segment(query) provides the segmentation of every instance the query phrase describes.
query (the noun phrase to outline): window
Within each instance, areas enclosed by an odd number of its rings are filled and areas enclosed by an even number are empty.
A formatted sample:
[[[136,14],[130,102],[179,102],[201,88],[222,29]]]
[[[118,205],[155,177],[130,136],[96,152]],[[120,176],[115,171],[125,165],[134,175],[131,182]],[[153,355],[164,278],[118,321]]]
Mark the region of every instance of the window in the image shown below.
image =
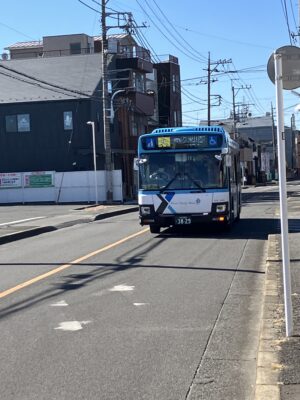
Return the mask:
[[[5,116],[6,122],[6,132],[17,132],[17,120],[16,115]]]
[[[179,75],[177,75],[173,74],[172,77],[172,90],[174,93],[178,93],[179,92],[180,84]]]
[[[72,130],[73,128],[73,122],[72,111],[67,111],[63,113],[64,123],[64,130]]]
[[[28,114],[19,114],[15,115],[10,115],[5,117],[6,127],[6,132],[10,133],[15,132],[30,132],[30,115]]]
[[[81,54],[81,43],[79,42],[77,43],[71,43],[70,46],[70,54]]]
[[[172,76],[172,88],[173,92],[176,92],[176,78],[174,74]]]
[[[133,136],[138,136],[138,123],[135,119],[134,115],[131,115],[131,130],[130,135]]]
[[[133,80],[133,85],[138,91],[143,92],[145,91],[145,76],[142,74],[138,74],[140,73],[133,72],[132,78]]]

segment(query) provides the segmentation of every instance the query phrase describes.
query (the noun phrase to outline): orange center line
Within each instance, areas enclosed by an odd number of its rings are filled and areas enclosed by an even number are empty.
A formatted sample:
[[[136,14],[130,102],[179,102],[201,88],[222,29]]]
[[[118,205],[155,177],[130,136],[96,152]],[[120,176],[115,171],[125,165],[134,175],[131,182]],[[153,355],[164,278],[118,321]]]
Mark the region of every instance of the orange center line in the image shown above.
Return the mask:
[[[74,264],[78,264],[90,258],[103,252],[111,249],[131,239],[148,232],[148,228],[143,230],[126,237],[118,241],[99,249],[94,251],[75,260],[67,264],[62,265],[58,267],[43,274],[37,276],[29,280],[19,284],[15,286],[0,293],[0,298],[3,298],[15,292],[31,285],[39,281],[49,277],[58,273],[74,265]]]

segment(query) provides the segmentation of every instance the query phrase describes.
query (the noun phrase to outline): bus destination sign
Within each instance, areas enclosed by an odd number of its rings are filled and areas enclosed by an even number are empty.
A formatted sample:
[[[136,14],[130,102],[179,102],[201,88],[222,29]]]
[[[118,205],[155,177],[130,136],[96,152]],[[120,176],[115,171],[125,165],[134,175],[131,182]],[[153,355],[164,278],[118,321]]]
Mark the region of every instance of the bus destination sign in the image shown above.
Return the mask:
[[[180,149],[217,148],[222,146],[222,142],[223,138],[222,135],[213,134],[211,135],[188,135],[156,136],[146,137],[142,139],[142,146],[144,150],[162,150],[166,149],[169,150],[176,149]]]

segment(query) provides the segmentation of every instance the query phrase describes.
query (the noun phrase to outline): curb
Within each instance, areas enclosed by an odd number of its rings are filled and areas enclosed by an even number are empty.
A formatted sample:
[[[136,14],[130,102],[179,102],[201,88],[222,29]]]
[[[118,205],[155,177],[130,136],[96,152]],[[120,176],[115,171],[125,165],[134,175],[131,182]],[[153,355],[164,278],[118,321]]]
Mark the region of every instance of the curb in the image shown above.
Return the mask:
[[[134,207],[122,210],[117,210],[101,214],[98,214],[94,219],[94,221],[96,221],[112,217],[119,215],[127,214],[128,213],[135,212],[139,210],[139,207],[137,206],[135,207]]]
[[[39,227],[31,228],[18,232],[5,235],[0,237],[0,244],[4,244],[8,243],[22,239],[30,237],[32,237],[45,233],[57,230],[59,228],[57,228],[53,226],[46,226],[44,227]]]
[[[50,232],[79,224],[84,223],[88,223],[109,218],[116,216],[138,211],[138,206],[136,207],[129,208],[122,210],[116,210],[109,212],[96,215],[94,218],[86,219],[81,218],[68,221],[55,225],[48,225],[41,227],[28,228],[22,231],[8,234],[0,237],[0,245],[27,238],[36,236],[41,234]]]
[[[284,366],[280,364],[279,356],[279,352],[281,348],[281,343],[286,340],[282,338],[282,331],[284,323],[283,312],[283,305],[280,299],[280,267],[279,244],[276,238],[277,235],[268,235],[268,246],[267,253],[264,302],[257,362],[257,370],[255,396],[255,400],[280,400],[280,386],[283,384],[279,381],[281,372]]]

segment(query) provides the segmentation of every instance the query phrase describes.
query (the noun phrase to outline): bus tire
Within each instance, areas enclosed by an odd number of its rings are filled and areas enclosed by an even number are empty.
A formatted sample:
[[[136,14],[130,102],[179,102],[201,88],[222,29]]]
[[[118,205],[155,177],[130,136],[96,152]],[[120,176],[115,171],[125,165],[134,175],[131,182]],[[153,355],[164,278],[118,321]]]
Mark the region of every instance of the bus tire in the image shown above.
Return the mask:
[[[161,226],[157,225],[150,224],[150,232],[154,234],[159,234],[160,232],[160,227]]]

